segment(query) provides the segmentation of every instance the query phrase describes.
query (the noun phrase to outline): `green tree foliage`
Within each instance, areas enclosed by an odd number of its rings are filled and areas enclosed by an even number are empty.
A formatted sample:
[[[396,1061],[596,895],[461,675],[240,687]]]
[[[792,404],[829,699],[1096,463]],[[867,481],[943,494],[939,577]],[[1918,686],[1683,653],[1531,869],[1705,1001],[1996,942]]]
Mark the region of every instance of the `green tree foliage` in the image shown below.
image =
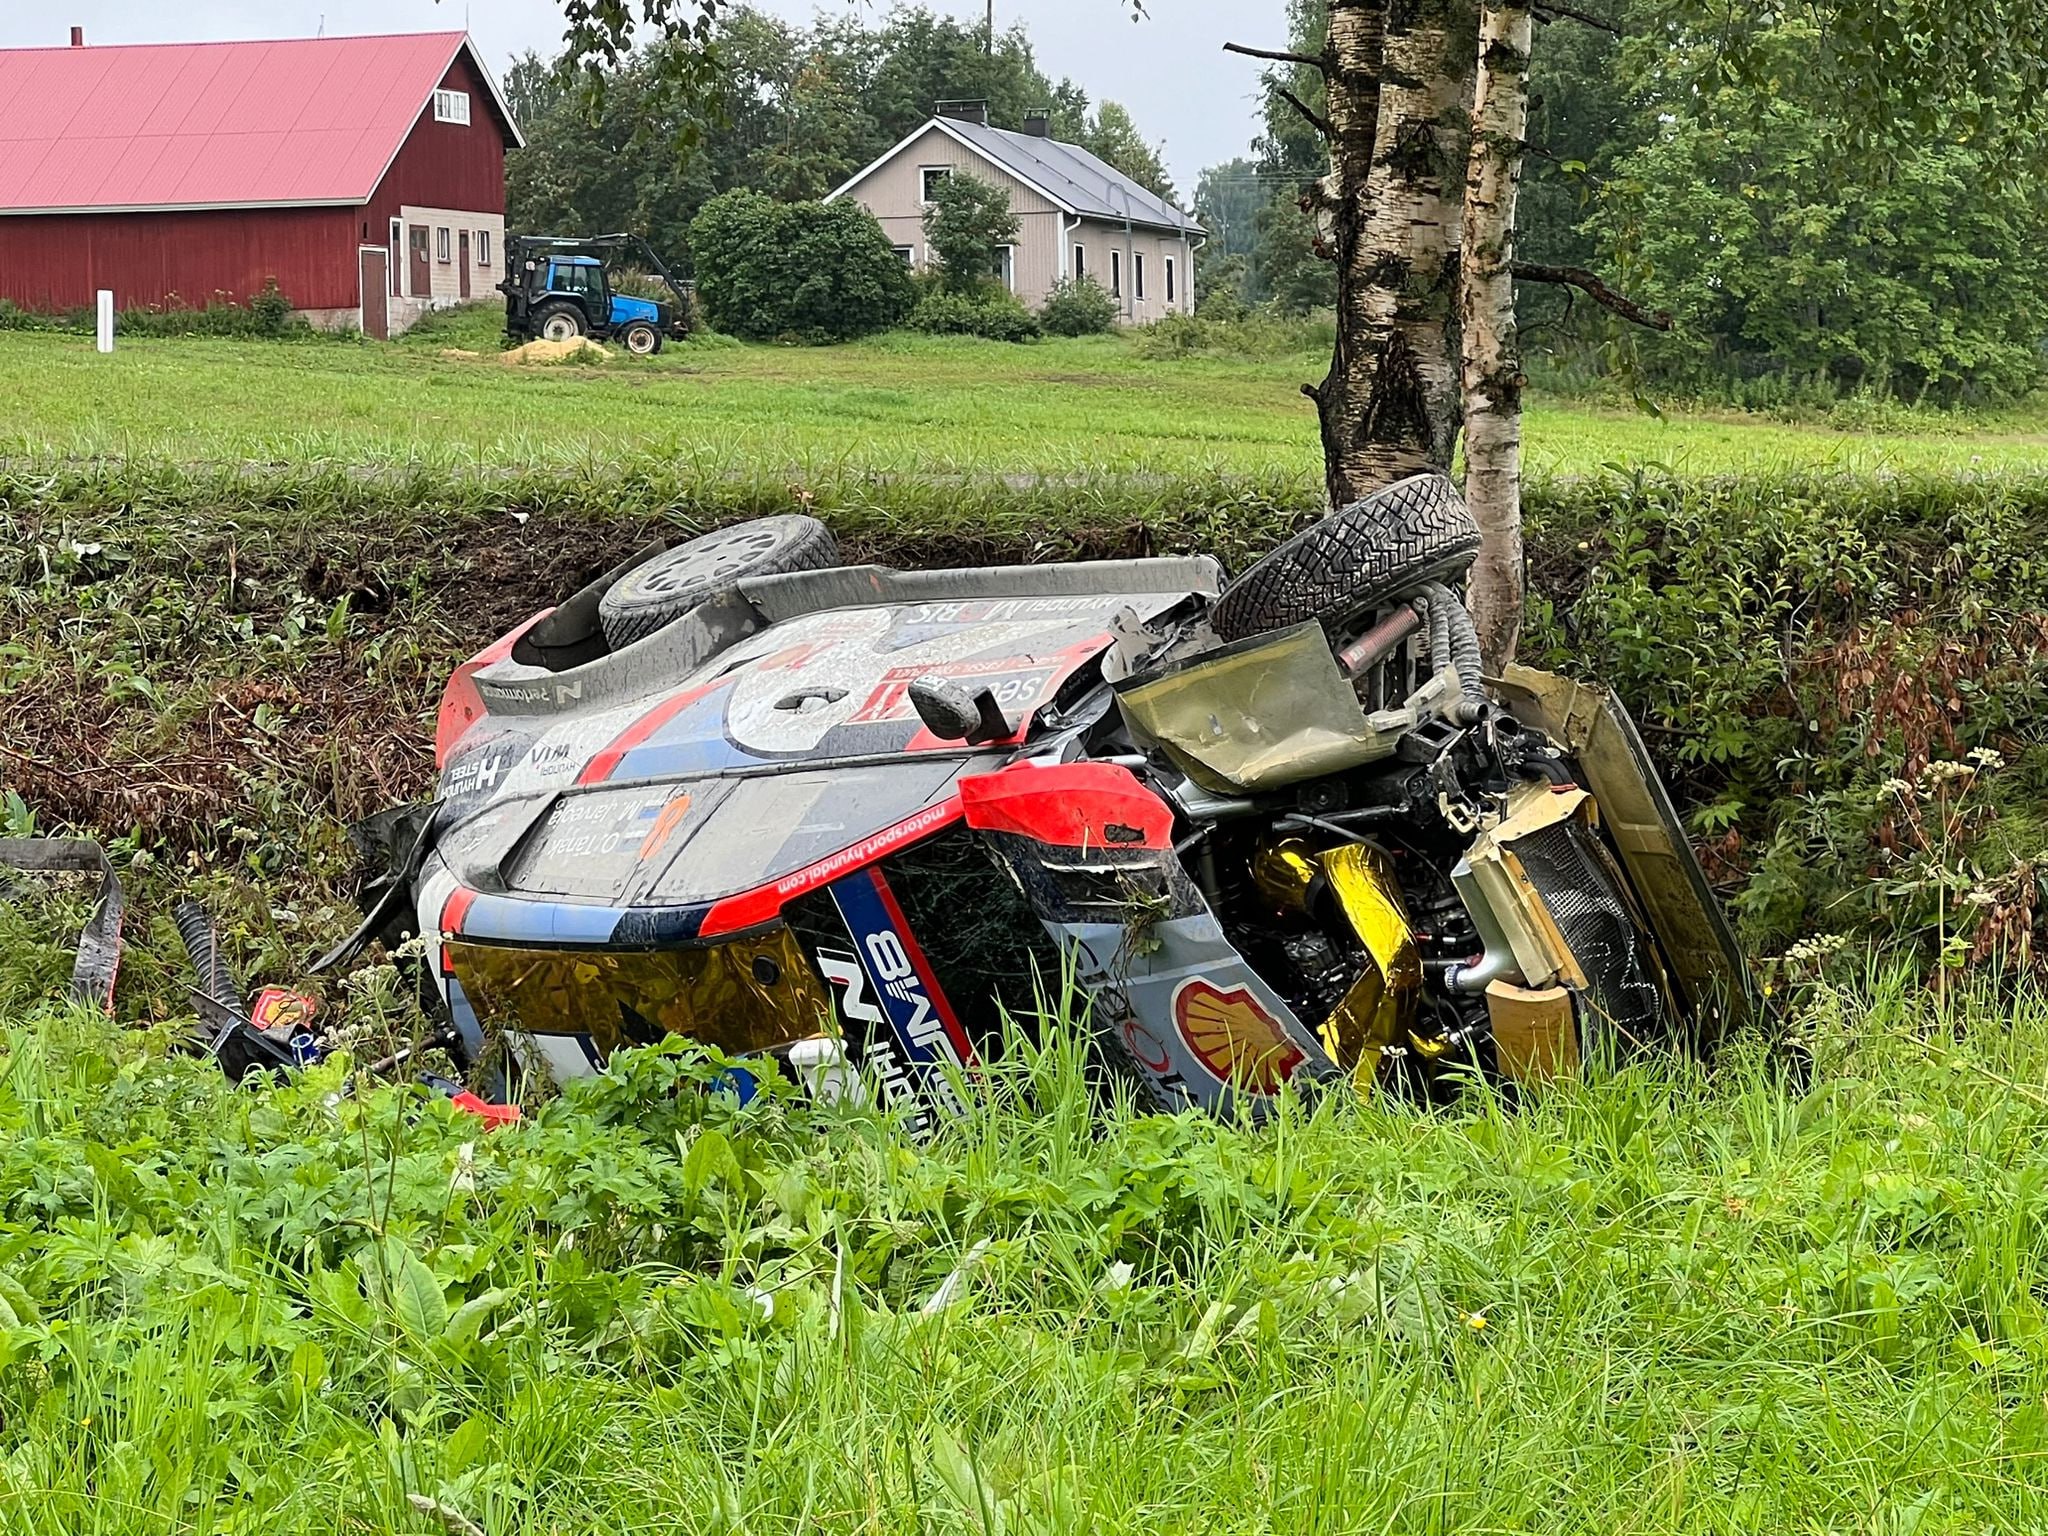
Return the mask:
[[[1316,251],[1316,231],[1297,205],[1303,188],[1329,172],[1328,146],[1321,136],[1280,92],[1285,91],[1319,114],[1327,103],[1322,72],[1306,65],[1277,65],[1265,72],[1264,127],[1255,144],[1260,175],[1269,185],[1268,197],[1256,216],[1248,293],[1255,301],[1269,303],[1287,314],[1303,314],[1335,304],[1336,269]],[[1327,29],[1327,0],[1289,0],[1287,12],[1289,47],[1311,55],[1321,53]]]
[[[956,172],[937,183],[924,218],[925,237],[937,261],[941,285],[954,294],[971,294],[993,283],[1000,273],[1001,248],[1014,242],[1020,229],[1007,192],[963,172]]]
[[[968,291],[953,290],[938,283],[928,283],[906,322],[909,329],[940,335],[972,335],[1000,341],[1021,342],[1037,339],[1041,333],[1040,323],[1013,294],[995,284],[985,282]]]
[[[508,222],[522,231],[581,234],[627,229],[642,233],[685,274],[691,270],[688,230],[699,207],[721,192],[742,187],[787,199],[820,199],[930,118],[939,100],[987,100],[992,125],[1020,131],[1028,114],[1050,109],[1055,134],[1089,149],[1157,191],[1171,191],[1158,158],[1122,108],[1107,101],[1094,111],[1084,90],[1042,72],[1021,26],[998,34],[991,52],[982,27],[918,7],[892,11],[878,23],[867,11],[823,17],[805,28],[742,6],[704,5],[709,18],[674,34],[663,30],[697,9],[697,0],[634,6],[619,0],[578,0],[589,13],[570,33],[570,50],[553,62],[530,55],[514,64],[505,87],[530,146],[507,160]]]
[[[1602,176],[1579,235],[1613,255],[1632,292],[1679,320],[1673,332],[1636,341],[1650,377],[1693,389],[1765,376],[1827,391],[1850,389],[1943,401],[2022,394],[2041,382],[2048,322],[2048,219],[2021,138],[1997,148],[1956,105],[1923,133],[1918,105],[1879,155],[1855,142],[1857,130],[1825,55],[1845,44],[1789,21],[1743,41],[1750,77],[1701,89],[1687,49],[1658,48],[1659,70],[1632,75],[1642,82],[1612,141],[1595,154]]]
[[[696,216],[689,233],[697,258],[697,298],[707,317],[718,330],[752,339],[792,338],[808,342],[841,341],[893,327],[902,321],[915,299],[911,277],[876,220],[853,202],[780,202],[759,192],[732,191],[709,200]]]

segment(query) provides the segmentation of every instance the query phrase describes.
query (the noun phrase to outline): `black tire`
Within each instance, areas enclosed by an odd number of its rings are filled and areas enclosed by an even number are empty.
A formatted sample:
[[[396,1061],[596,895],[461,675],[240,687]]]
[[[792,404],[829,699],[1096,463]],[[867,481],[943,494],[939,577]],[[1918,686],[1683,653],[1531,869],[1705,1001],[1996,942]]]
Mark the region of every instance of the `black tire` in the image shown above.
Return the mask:
[[[584,314],[576,304],[565,301],[554,301],[540,306],[534,313],[532,323],[533,335],[538,339],[559,341],[576,339],[587,334],[587,326]],[[557,335],[549,335],[551,327],[566,333]]]
[[[635,322],[626,326],[620,334],[620,338],[627,351],[637,356],[651,356],[661,349],[661,336],[654,326],[645,322]]]
[[[814,517],[790,514],[746,521],[687,540],[627,572],[599,599],[599,620],[609,646],[616,651],[651,634],[682,616],[714,593],[744,578],[822,569],[839,563],[839,549],[830,531]]]
[[[1317,620],[1333,631],[1425,582],[1453,577],[1469,566],[1479,547],[1479,533],[1455,485],[1445,475],[1423,474],[1398,481],[1314,524],[1255,563],[1225,589],[1213,609],[1212,623],[1221,637],[1231,642]]]

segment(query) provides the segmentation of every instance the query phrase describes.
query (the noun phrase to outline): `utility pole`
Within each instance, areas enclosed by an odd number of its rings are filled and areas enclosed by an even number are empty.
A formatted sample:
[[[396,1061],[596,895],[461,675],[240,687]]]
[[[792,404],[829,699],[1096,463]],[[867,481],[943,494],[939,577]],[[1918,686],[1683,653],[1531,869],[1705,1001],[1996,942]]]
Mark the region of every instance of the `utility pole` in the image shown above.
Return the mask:
[[[985,40],[985,55],[992,57],[994,49],[995,25],[995,7],[994,0],[988,0],[987,7],[987,18]]]

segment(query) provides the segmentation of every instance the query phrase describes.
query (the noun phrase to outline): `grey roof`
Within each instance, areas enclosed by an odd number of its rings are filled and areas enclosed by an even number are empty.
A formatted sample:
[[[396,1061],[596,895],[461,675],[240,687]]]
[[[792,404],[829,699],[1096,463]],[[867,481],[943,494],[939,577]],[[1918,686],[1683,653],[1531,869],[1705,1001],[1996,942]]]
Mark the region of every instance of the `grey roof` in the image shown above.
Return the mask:
[[[947,118],[938,120],[948,129],[956,132],[988,158],[1067,205],[1077,214],[1197,234],[1203,230],[1197,221],[1086,150],[1061,141],[1003,130],[968,121]]]

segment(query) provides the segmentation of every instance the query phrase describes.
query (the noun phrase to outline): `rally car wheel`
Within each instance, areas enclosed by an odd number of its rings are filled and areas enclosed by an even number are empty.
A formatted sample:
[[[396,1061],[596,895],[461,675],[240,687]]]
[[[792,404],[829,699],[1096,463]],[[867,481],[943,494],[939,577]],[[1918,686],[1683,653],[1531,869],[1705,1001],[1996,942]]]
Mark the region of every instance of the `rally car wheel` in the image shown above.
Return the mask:
[[[1333,630],[1423,583],[1458,574],[1469,566],[1479,546],[1479,533],[1455,485],[1442,474],[1423,474],[1398,481],[1337,512],[1288,540],[1249,568],[1223,591],[1212,613],[1213,626],[1225,640],[1237,640],[1316,620]]]
[[[628,325],[623,333],[623,342],[628,352],[640,356],[648,356],[660,351],[661,339],[659,332],[650,324],[642,322]]]
[[[621,576],[599,600],[599,620],[609,646],[616,651],[663,628],[717,592],[744,578],[822,569],[839,563],[839,551],[831,532],[814,517],[792,514],[750,520],[708,533],[673,547]]]

